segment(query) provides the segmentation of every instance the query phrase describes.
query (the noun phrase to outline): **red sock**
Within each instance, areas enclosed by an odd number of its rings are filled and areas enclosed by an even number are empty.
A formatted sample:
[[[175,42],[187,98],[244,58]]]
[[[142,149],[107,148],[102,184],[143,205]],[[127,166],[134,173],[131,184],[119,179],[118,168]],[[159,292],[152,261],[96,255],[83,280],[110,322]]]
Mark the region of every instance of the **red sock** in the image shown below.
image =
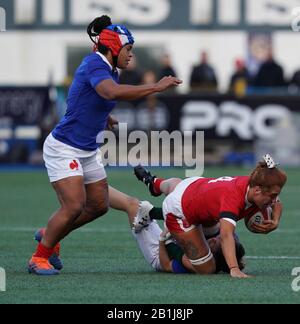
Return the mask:
[[[156,178],[154,181],[154,189],[155,193],[160,194],[162,194],[160,187],[161,183],[165,181],[165,179],[160,178]]]
[[[53,254],[54,250],[53,248],[50,249],[45,247],[42,243],[39,243],[35,254],[34,253],[34,257],[45,258],[45,259],[49,259],[52,254]]]

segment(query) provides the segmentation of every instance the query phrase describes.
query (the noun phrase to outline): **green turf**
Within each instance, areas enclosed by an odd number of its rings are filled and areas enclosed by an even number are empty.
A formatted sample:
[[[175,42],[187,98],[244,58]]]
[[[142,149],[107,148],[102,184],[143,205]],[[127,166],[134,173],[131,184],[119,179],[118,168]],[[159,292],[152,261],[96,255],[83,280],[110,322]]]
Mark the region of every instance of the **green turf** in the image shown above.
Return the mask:
[[[182,304],[203,303],[300,303],[300,293],[292,292],[291,285],[293,279],[291,272],[294,267],[300,267],[300,233],[298,203],[300,188],[300,170],[290,170],[289,175],[289,182],[282,195],[285,211],[280,230],[267,236],[256,235],[247,231],[244,226],[240,226],[238,231],[249,256],[264,257],[260,259],[247,259],[247,272],[254,275],[254,278],[246,280],[233,280],[228,275],[207,276],[160,274],[152,271],[139,252],[129,230],[126,215],[111,211],[106,216],[81,230],[74,233],[63,242],[63,257],[65,268],[59,277],[43,278],[27,275],[26,264],[35,247],[32,237],[35,229],[44,226],[50,215],[58,206],[45,172],[17,173],[0,173],[0,205],[1,209],[0,242],[0,266],[7,271],[7,292],[0,292],[0,304],[5,303],[100,303],[109,304],[120,303],[139,304],[144,303],[159,304],[178,303]],[[145,188],[134,180],[129,170],[108,171],[110,183],[117,188],[142,199],[149,199],[158,206],[162,200],[150,198]],[[248,170],[218,169],[208,169],[204,176],[215,176],[245,174]],[[156,171],[165,177],[174,176],[184,176],[181,170],[164,170]],[[283,256],[296,257],[296,259],[265,259],[274,256]]]

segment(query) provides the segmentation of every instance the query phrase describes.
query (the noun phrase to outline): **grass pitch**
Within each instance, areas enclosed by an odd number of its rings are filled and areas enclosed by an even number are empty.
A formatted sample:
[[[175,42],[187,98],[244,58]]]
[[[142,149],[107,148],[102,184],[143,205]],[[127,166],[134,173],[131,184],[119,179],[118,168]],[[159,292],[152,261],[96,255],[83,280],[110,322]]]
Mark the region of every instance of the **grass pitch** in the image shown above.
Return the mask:
[[[300,170],[289,170],[289,183],[281,194],[285,209],[280,229],[266,236],[249,233],[242,223],[237,230],[248,254],[246,271],[255,277],[247,280],[232,279],[227,275],[198,276],[194,275],[178,275],[155,273],[144,261],[130,232],[126,215],[112,210],[106,216],[74,233],[64,241],[62,255],[65,267],[60,276],[48,278],[28,275],[26,271],[26,265],[36,245],[33,239],[33,234],[36,229],[45,225],[49,217],[58,207],[55,195],[50,186],[45,171],[27,172],[0,172],[0,205],[1,209],[0,224],[0,266],[6,270],[7,280],[7,292],[0,292],[0,304],[13,303],[89,303],[112,304],[175,304],[226,303],[300,303],[300,292],[293,292],[291,285],[293,280],[292,269],[300,266],[300,225],[299,212]],[[149,197],[145,187],[133,178],[131,170],[108,170],[110,184],[120,190],[144,200],[148,199],[158,207],[163,200]],[[243,169],[214,169],[206,169],[205,176],[244,175],[250,171]],[[177,176],[184,176],[183,171],[162,169],[154,172],[164,177]]]

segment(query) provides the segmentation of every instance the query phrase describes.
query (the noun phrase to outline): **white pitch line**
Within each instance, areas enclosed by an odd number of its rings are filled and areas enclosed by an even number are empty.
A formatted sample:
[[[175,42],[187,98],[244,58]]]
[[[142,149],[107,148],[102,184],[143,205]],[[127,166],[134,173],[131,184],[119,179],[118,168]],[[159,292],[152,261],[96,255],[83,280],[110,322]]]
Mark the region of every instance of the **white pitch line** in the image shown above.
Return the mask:
[[[75,232],[90,233],[118,233],[129,232],[130,234],[130,229],[128,228],[117,228],[119,229],[114,228],[102,227],[104,228],[97,229],[93,229],[85,228],[76,230]],[[21,232],[25,232],[25,233],[29,232],[34,233],[37,229],[37,228],[17,227],[2,227],[1,229],[0,227],[0,232],[14,232],[16,233]]]
[[[278,229],[274,231],[273,230],[272,235],[277,234],[281,235],[282,234],[295,234],[299,233],[300,235],[300,230],[292,229]],[[243,233],[249,233],[249,231],[245,228],[239,228],[237,231],[238,234]]]
[[[1,227],[0,230],[0,232],[32,232],[34,233],[37,229],[37,228],[21,227]]]
[[[120,228],[106,227],[102,227],[97,229],[89,228],[82,228],[75,231],[75,232],[90,233],[108,233],[106,232],[122,233],[130,231],[129,227]],[[37,229],[38,227],[34,228],[28,227],[0,227],[0,232],[30,232],[34,233]],[[300,233],[300,229],[279,229],[273,232],[271,233],[273,234],[293,234]],[[249,232],[246,228],[242,227],[238,229],[238,233],[247,233]]]
[[[300,257],[294,256],[247,256],[244,258],[249,259],[266,260],[300,260]]]
[[[300,260],[300,256],[249,256],[244,257],[247,259],[258,260]],[[85,233],[109,233],[107,232],[121,233],[130,232],[130,229],[115,229],[104,227],[100,229],[81,229],[77,230],[77,231]],[[0,228],[0,232],[26,232],[34,233],[36,229],[37,228],[23,227],[4,227]],[[297,231],[292,231],[291,229],[290,233],[293,232],[299,232]],[[282,230],[283,233],[286,230]]]

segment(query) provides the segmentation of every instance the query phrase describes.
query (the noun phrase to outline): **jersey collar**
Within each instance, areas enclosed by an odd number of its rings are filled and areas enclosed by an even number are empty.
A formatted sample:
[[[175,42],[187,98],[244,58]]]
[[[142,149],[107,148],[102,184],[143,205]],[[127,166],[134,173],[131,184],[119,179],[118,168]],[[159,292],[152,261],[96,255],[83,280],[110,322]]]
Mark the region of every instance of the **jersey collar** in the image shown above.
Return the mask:
[[[113,72],[113,67],[112,66],[106,57],[101,53],[97,51],[96,54],[100,56],[105,63],[108,64],[108,65]]]
[[[247,191],[245,197],[245,199],[246,209],[250,208],[253,204],[248,201],[248,195],[250,188],[250,186],[248,186]]]

